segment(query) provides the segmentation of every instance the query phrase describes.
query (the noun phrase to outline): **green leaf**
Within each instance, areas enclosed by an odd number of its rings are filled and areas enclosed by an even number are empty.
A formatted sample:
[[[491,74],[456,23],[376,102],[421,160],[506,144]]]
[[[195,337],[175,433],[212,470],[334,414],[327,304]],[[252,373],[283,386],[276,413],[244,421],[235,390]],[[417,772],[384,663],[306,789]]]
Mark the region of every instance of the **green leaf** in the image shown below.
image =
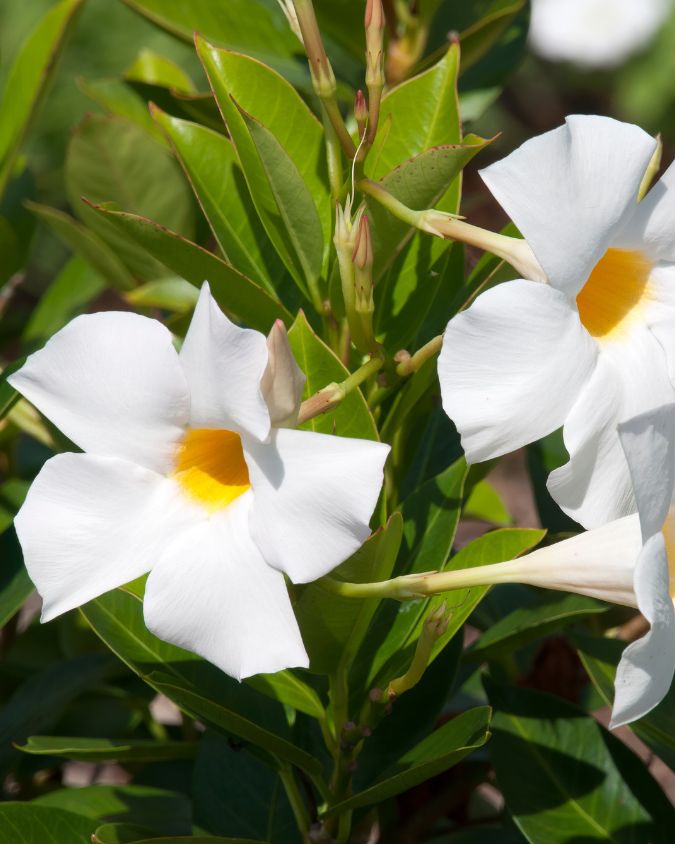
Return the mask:
[[[128,302],[138,308],[158,308],[181,314],[186,314],[191,312],[197,303],[199,296],[199,291],[197,287],[181,278],[175,277],[148,282],[129,292],[125,297]]]
[[[535,639],[540,639],[586,618],[606,611],[609,607],[602,602],[585,596],[544,591],[530,606],[517,608],[489,628],[465,657],[471,661],[480,661],[497,658],[507,652],[512,652]]]
[[[299,82],[307,79],[307,72],[297,58],[302,49],[292,32],[276,0],[258,0],[252,8],[251,0],[230,0],[225,4],[214,5],[213,0],[192,0],[187,4],[179,0],[124,0],[128,6],[146,17],[152,22],[191,44],[196,32],[221,46],[240,53],[255,57],[272,65],[290,79]]]
[[[460,38],[462,57],[462,71],[465,72],[489,52],[525,5],[525,0],[493,0],[486,13],[482,14],[478,21],[461,33]]]
[[[26,744],[17,748],[27,754],[61,757],[78,761],[89,761],[93,762],[108,761],[143,763],[174,759],[191,758],[196,754],[197,743],[184,741],[118,740],[95,738],[52,736],[29,736]]]
[[[143,838],[153,835],[153,831],[147,828],[135,824],[109,823],[97,827],[92,837],[92,844],[134,844]]]
[[[626,643],[615,639],[590,637],[575,632],[570,638],[577,649],[582,662],[594,685],[606,703],[612,705],[614,697],[614,685],[616,669]],[[636,735],[666,763],[671,769],[675,770],[675,685],[658,706],[637,722],[628,725]]]
[[[499,784],[511,814],[528,841],[534,844],[554,844],[573,841],[641,842],[655,844],[668,841],[668,827],[672,821],[672,808],[639,759],[624,745],[603,729],[597,721],[575,706],[550,695],[514,687],[505,687],[486,680],[486,688],[495,712],[492,725],[493,735],[489,748]]]
[[[164,56],[148,48],[143,48],[125,72],[124,77],[125,79],[174,89],[188,94],[196,91],[194,84],[188,74],[176,63]]]
[[[139,839],[135,839],[129,844],[268,844],[267,840],[258,840],[217,836],[199,835],[195,836],[175,836],[167,837],[163,836],[157,837]],[[94,844],[97,844],[97,839],[94,839]],[[108,844],[108,842],[101,842],[101,844]],[[114,841],[110,844],[117,844]]]
[[[227,314],[238,318],[252,327],[265,332],[269,331],[274,321],[279,318],[289,326],[293,318],[282,305],[251,280],[213,254],[153,221],[143,217],[99,206],[96,210],[130,240],[137,244],[163,264],[167,269],[199,288],[207,279],[213,295],[219,305]],[[167,275],[164,269],[158,275]]]
[[[323,129],[293,88],[271,69],[249,57],[218,49],[197,38],[197,50],[233,142],[257,212],[274,246],[290,272],[297,272],[294,248],[280,223],[278,205],[264,165],[243,114],[247,115],[265,127],[296,168],[313,199],[323,231],[323,242],[327,248],[331,237],[331,204],[327,186],[326,164],[323,140]],[[296,274],[295,281],[303,282]]]
[[[200,750],[195,764],[192,783],[195,821],[199,826],[215,834],[265,840],[274,844],[287,844],[298,840],[298,831],[278,772],[267,766],[244,749],[238,748],[219,734],[207,730],[200,743]]]
[[[10,478],[0,484],[0,534],[4,532],[12,524],[14,517],[23,503],[30,484],[29,482],[19,478]],[[6,560],[6,555],[2,554],[2,559]]]
[[[324,387],[334,382],[339,383],[349,377],[349,372],[334,354],[313,331],[304,314],[300,311],[289,332],[289,340],[295,359],[307,378],[303,398],[307,398]],[[378,440],[378,434],[376,425],[361,391],[357,389],[349,393],[335,410],[312,419],[305,423],[301,428],[326,433],[335,433],[340,436]]]
[[[314,689],[302,680],[290,669],[272,674],[259,674],[246,679],[247,685],[285,705],[289,706],[312,717],[320,719],[325,717],[325,711],[320,699]]]
[[[106,280],[82,258],[75,257],[69,260],[49,286],[36,305],[24,330],[22,338],[28,344],[45,340],[62,328],[75,316],[86,308],[106,287]]]
[[[287,267],[295,279],[302,279],[310,291],[317,288],[323,260],[324,243],[321,221],[309,190],[296,166],[269,129],[254,118],[241,111],[262,164],[275,200],[279,215],[284,224],[294,260],[293,265]]]
[[[178,166],[164,147],[136,125],[114,117],[90,115],[76,128],[69,145],[66,162],[66,184],[68,196],[76,214],[103,239],[135,276],[150,280],[164,275],[160,265],[136,244],[124,237],[106,220],[81,201],[84,197],[92,204],[116,202],[123,210],[151,218],[163,226],[191,238],[194,230],[194,208],[190,191]]]
[[[27,802],[23,803],[6,802],[0,804],[0,844],[81,844],[89,840],[96,827],[96,823],[76,813],[42,806]]]
[[[387,770],[376,784],[329,808],[328,815],[380,802],[409,789],[450,768],[474,750],[484,745],[489,736],[488,727],[491,712],[490,707],[478,707],[462,713],[436,730],[406,754],[391,768]]]
[[[104,821],[141,825],[165,835],[186,835],[192,829],[191,802],[186,795],[173,791],[142,785],[94,785],[81,788],[65,788],[50,792],[37,798],[32,805],[64,809],[94,820],[98,828]]]
[[[7,378],[14,372],[21,368],[25,361],[25,357],[15,361],[11,364],[5,367],[0,375],[0,420],[5,417],[20,398],[19,393],[8,383]]]
[[[452,44],[442,58],[433,67],[393,88],[382,98],[378,136],[367,160],[366,170],[371,178],[380,179],[400,164],[432,147],[461,143],[461,128],[457,90],[457,80],[459,69],[459,49],[457,44]]]
[[[184,650],[159,640],[148,631],[143,621],[142,600],[119,589],[100,597],[81,608],[83,615],[108,647],[148,684],[168,697],[193,717],[198,718],[229,734],[234,734],[294,763],[313,774],[317,773],[319,764],[285,738],[262,724],[270,721],[279,732],[287,730],[281,711],[270,701],[232,679],[204,660]]]
[[[465,504],[463,514],[465,518],[486,521],[498,526],[509,526],[512,522],[512,518],[502,498],[493,485],[486,480],[482,480],[474,486]]]
[[[0,571],[0,627],[4,626],[21,608],[34,589],[23,562],[22,552],[14,528],[5,529],[0,538],[0,557],[2,564]],[[3,508],[3,520],[6,514],[12,520],[14,515]]]
[[[469,161],[491,141],[468,135],[462,144],[437,146],[418,154],[391,171],[380,181],[387,191],[408,207],[417,210],[422,210],[436,206]],[[416,230],[395,218],[374,199],[368,197],[367,202],[373,230],[373,245],[375,258],[374,275],[377,280],[392,263]],[[391,290],[380,291],[380,297],[393,295]],[[436,239],[442,246],[443,241]]]
[[[302,588],[295,607],[296,616],[310,657],[311,669],[320,673],[329,674],[337,669],[338,664],[349,665],[352,656],[358,651],[379,603],[377,599],[358,600],[341,597],[326,589],[319,580]],[[385,526],[372,535],[356,553],[332,572],[330,577],[349,582],[364,582],[384,580],[390,576],[401,543],[403,523],[399,513],[394,513]]]
[[[182,120],[155,109],[153,112],[155,119],[166,133],[188,177],[197,198],[226,260],[252,279],[274,293],[275,281],[284,270],[258,218],[248,193],[232,142],[222,135],[196,123]]]
[[[62,0],[45,14],[22,47],[8,75],[3,95],[0,100],[0,196],[13,169],[14,162],[56,67],[57,60],[83,0]]]
[[[14,693],[0,714],[0,768],[5,772],[17,753],[12,744],[25,741],[27,737],[55,722],[69,704],[84,691],[119,670],[118,662],[108,654],[90,654],[73,659],[54,663],[47,668],[32,674]]]
[[[77,83],[82,93],[99,105],[111,115],[115,115],[135,124],[144,131],[151,135],[162,144],[166,143],[164,136],[154,122],[149,111],[147,102],[132,86],[119,79],[109,79],[91,80],[79,79]]]
[[[102,238],[66,213],[34,202],[30,202],[26,205],[42,220],[47,223],[66,245],[94,268],[111,287],[121,290],[129,290],[136,286],[134,277]]]

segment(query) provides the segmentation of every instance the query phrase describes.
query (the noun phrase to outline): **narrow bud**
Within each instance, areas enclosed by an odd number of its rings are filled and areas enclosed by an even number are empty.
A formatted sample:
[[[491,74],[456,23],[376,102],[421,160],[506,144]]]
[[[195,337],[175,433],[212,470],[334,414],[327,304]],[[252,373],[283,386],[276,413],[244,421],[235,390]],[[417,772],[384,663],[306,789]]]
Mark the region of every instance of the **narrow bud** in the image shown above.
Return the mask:
[[[362,270],[373,266],[373,257],[372,240],[370,232],[369,220],[367,214],[362,214],[359,220],[352,256],[352,260],[357,267]]]
[[[373,295],[373,249],[369,221],[367,215],[363,214],[359,221],[352,256],[352,261],[354,265],[355,291],[355,303],[356,311],[362,314],[372,314],[374,308]]]
[[[262,378],[260,386],[269,411],[271,423],[275,427],[294,427],[297,423],[304,386],[306,380],[293,355],[284,323],[280,320],[276,320],[267,339],[268,355],[268,363]]]
[[[294,8],[308,60],[314,91],[321,100],[333,98],[336,91],[336,82],[332,67],[325,51],[322,39],[311,0],[294,0]]]
[[[291,29],[302,44],[303,40],[298,20],[292,0],[278,0],[280,6],[288,22]]]
[[[357,123],[360,139],[363,135],[368,121],[368,108],[363,91],[359,89],[356,94],[354,108],[354,115]]]
[[[384,64],[384,40],[385,16],[381,0],[367,0],[364,22],[366,41],[366,84],[369,95],[369,110],[368,140],[371,144],[376,134],[379,119],[380,101],[385,83]]]

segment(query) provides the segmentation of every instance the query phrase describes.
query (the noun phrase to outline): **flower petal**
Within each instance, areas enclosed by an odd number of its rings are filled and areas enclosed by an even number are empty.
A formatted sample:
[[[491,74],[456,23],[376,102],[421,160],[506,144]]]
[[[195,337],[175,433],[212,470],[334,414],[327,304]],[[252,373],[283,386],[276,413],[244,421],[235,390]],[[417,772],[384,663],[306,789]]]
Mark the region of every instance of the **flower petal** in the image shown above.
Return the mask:
[[[543,284],[519,280],[498,285],[479,296],[471,307],[455,316],[447,326],[438,366],[444,410],[457,426],[468,461],[472,463],[505,454],[550,433],[561,425],[594,367],[597,352],[595,343],[582,326],[577,313],[561,292]]]
[[[662,347],[666,357],[670,379],[675,385],[675,264],[660,264],[652,269],[649,280],[649,300],[646,307],[645,320]]]
[[[642,201],[638,204],[635,214],[628,223],[626,231],[622,233],[622,240],[627,248],[642,248],[653,260],[675,262],[675,232],[673,222],[675,218],[675,162],[673,162],[660,179],[649,191]]]
[[[247,493],[239,498],[227,509],[194,527],[167,548],[148,578],[144,601],[144,613],[147,627],[160,638],[199,654],[231,676],[240,679],[259,673],[269,673],[296,666],[308,667],[308,660],[291,606],[283,575],[267,565],[250,536],[248,522],[251,494]]]
[[[287,429],[278,429],[272,432],[271,443],[265,444],[243,440],[254,499],[250,517],[252,535],[268,564],[287,573],[295,583],[308,582],[324,575],[356,551],[370,533],[368,523],[378,499],[383,479],[383,468],[390,446],[376,442]]]
[[[296,425],[306,378],[293,356],[285,326],[281,320],[276,320],[267,338],[268,356],[268,364],[262,379],[261,387],[270,415],[271,422],[274,427],[292,427]]]
[[[151,568],[161,548],[188,524],[191,518],[191,509],[181,501],[172,482],[147,469],[123,460],[92,455],[65,453],[49,459],[30,488],[26,499],[15,520],[27,570],[43,600],[42,620],[47,621],[143,574]]]
[[[615,697],[610,727],[617,727],[641,718],[657,705],[667,693],[671,684],[675,668],[675,612],[669,594],[668,563],[663,535],[659,531],[648,538],[638,560],[635,573],[635,589],[639,609],[650,624],[649,632],[625,649],[618,667],[615,682]]]
[[[172,343],[171,333],[158,321],[130,313],[103,312],[78,317],[51,338],[43,349],[30,356],[22,368],[8,379],[12,386],[26,397],[68,437],[86,452],[123,458],[163,473],[170,468],[175,446],[188,419],[189,403],[187,383]]]
[[[639,415],[619,424],[619,435],[629,468],[645,543],[653,535],[661,532],[670,508],[675,488],[675,403],[671,403]]]
[[[617,430],[618,423],[645,411],[675,400],[675,392],[668,376],[665,355],[652,333],[643,326],[637,326],[625,341],[603,344],[596,369],[565,422],[563,434],[570,461],[549,475],[548,489],[560,507],[571,517],[588,529],[635,511],[633,484]]]
[[[267,366],[268,356],[265,338],[260,332],[238,327],[224,315],[211,295],[209,285],[205,282],[180,354],[180,360],[186,373],[191,395],[191,426],[197,428],[224,428],[264,439],[269,435],[270,423],[269,414],[261,390],[261,380]]]
[[[527,141],[513,153],[482,171],[481,175],[491,192],[513,220],[529,243],[552,284],[572,297],[576,296],[597,263],[612,243],[613,237],[635,211],[638,191],[656,144],[653,138],[638,127],[605,117],[590,115],[575,115],[567,118],[565,125]]]

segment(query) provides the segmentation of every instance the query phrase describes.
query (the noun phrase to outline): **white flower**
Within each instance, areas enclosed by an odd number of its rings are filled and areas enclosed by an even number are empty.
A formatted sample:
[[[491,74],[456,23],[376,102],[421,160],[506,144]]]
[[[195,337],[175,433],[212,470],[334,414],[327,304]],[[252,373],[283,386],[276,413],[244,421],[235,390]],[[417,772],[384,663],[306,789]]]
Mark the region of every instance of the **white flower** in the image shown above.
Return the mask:
[[[562,508],[585,527],[593,527],[635,511],[635,502],[627,463],[618,438],[617,423],[675,399],[672,381],[675,369],[675,166],[637,203],[638,190],[655,148],[655,141],[637,127],[598,116],[573,116],[561,127],[529,141],[506,158],[481,172],[485,183],[522,232],[549,283],[520,279],[491,288],[448,323],[438,367],[445,410],[457,425],[470,463],[507,453],[564,426],[563,435],[571,460],[549,477],[549,490]]]
[[[635,417],[620,426],[620,438],[634,483],[638,512],[533,552],[515,560],[473,568],[403,577],[391,582],[400,596],[437,594],[455,589],[503,583],[525,583],[534,586],[577,593],[639,609],[651,627],[642,638],[625,648],[617,670],[611,727],[616,727],[641,718],[658,704],[669,690],[675,669],[675,611],[673,601],[675,586],[668,573],[675,570],[675,403]]]
[[[665,20],[672,8],[672,0],[533,0],[531,15],[529,38],[532,49],[545,58],[556,61],[569,61],[585,67],[609,67],[619,65],[633,53],[645,47]]]
[[[303,384],[282,326],[275,325],[267,347],[263,334],[235,326],[218,309],[205,283],[180,355],[175,352],[170,333],[160,322],[130,313],[99,313],[76,318],[9,379],[13,385],[86,453],[65,453],[49,459],[34,482],[15,522],[27,568],[44,601],[43,622],[149,572],[144,601],[145,622],[157,636],[202,655],[235,678],[307,664],[307,657],[289,599],[283,573],[299,584],[322,576],[354,552],[369,534],[368,522],[378,498],[388,446],[378,443],[271,426],[270,420],[286,422],[296,416]]]

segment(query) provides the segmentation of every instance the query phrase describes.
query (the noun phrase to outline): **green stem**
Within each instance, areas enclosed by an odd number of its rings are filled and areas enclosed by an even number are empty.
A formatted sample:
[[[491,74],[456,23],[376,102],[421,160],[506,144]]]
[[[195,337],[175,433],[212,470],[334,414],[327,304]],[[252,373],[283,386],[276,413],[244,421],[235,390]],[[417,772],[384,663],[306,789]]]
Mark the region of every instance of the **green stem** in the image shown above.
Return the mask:
[[[400,361],[396,368],[396,373],[401,377],[405,377],[413,374],[418,371],[425,362],[439,353],[442,347],[443,335],[438,335],[428,342],[410,357]]]
[[[334,202],[338,201],[342,192],[342,161],[340,145],[336,134],[332,124],[329,119],[325,108],[322,108],[322,120],[324,125],[328,174],[331,191],[331,195]]]
[[[311,825],[311,821],[307,807],[298,787],[293,771],[289,766],[283,765],[279,769],[279,775],[293,812],[297,826],[302,835],[304,840],[306,839]]]
[[[385,360],[381,357],[373,357],[342,382],[330,384],[302,403],[298,419],[298,425],[308,420],[324,413],[332,409],[342,402],[347,395],[382,368]]]

